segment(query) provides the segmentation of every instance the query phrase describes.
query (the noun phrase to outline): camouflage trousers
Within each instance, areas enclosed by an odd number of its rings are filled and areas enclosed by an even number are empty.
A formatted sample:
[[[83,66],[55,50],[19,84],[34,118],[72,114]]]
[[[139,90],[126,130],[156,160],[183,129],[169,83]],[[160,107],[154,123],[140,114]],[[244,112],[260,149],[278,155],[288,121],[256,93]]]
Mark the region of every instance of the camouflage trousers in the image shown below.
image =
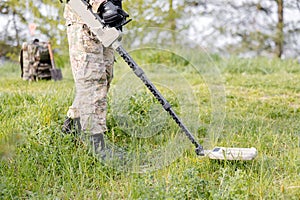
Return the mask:
[[[91,134],[92,135],[106,132],[106,126],[107,100],[107,95],[111,81],[113,77],[114,49],[110,48],[105,48],[101,43],[89,30],[85,25],[78,23],[68,25],[67,30],[69,45],[70,61],[75,84],[75,97],[72,106],[69,107],[68,116],[73,119],[80,118],[81,131],[87,134]]]
[[[23,61],[23,72],[22,70],[23,75],[23,77],[22,75],[23,80],[27,80],[34,81],[36,76],[37,76],[37,72],[38,62],[35,60],[36,46],[28,45],[26,42],[22,44],[22,61],[20,60],[22,63]]]

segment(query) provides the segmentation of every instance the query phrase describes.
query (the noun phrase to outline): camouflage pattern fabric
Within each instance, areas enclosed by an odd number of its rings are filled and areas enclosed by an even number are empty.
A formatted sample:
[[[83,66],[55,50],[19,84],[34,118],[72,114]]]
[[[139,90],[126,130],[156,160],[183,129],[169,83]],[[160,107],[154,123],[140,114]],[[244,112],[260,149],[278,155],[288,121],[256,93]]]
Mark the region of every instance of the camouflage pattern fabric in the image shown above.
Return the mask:
[[[29,68],[29,80],[34,81],[36,76],[37,76],[37,71],[38,63],[35,58],[35,55],[37,51],[37,46],[32,44],[30,45],[28,45],[28,52]]]
[[[25,41],[22,45],[22,56],[20,62],[23,62],[23,69],[22,74],[23,74],[22,76],[23,80],[28,80],[30,79],[29,68],[30,68],[29,63],[28,47],[28,45]]]
[[[64,14],[66,21],[69,46],[70,61],[75,84],[75,89],[76,91],[74,100],[68,111],[68,117],[73,119],[80,118],[81,129],[84,133],[93,135],[106,132],[107,93],[113,76],[114,50],[111,48],[105,48],[101,43],[87,27],[71,8],[66,3]]]

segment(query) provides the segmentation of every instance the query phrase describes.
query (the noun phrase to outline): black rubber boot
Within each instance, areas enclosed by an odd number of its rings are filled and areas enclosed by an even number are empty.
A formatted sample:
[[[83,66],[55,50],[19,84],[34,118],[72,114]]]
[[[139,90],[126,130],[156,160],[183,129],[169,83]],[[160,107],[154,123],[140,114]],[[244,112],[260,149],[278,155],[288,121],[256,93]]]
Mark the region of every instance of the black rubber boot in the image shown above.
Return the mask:
[[[62,127],[62,132],[66,134],[72,134],[76,135],[80,133],[81,129],[80,118],[76,118],[74,119],[67,117]]]
[[[107,162],[111,162],[120,163],[118,164],[124,163],[123,157],[124,159],[123,153],[116,148],[116,147],[109,145],[105,143],[105,138],[104,134],[100,133],[99,134],[95,134],[90,136],[90,142],[93,153],[96,157],[103,161]]]
[[[103,151],[104,151],[105,147],[105,143],[103,134],[101,133],[97,134],[95,134],[90,137],[92,147],[95,154],[97,154]]]

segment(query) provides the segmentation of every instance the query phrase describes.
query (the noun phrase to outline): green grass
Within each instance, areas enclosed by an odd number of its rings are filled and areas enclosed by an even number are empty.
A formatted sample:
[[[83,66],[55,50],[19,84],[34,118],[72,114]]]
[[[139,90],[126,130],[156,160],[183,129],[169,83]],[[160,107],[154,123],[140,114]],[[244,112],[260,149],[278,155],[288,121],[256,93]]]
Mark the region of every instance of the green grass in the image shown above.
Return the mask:
[[[15,64],[6,64],[0,67],[0,180],[0,199],[295,199],[299,199],[300,191],[300,65],[292,60],[283,61],[262,58],[248,59],[223,59],[216,57],[214,61],[219,68],[221,77],[224,81],[226,103],[219,108],[223,113],[222,106],[227,110],[215,126],[219,126],[221,135],[213,144],[232,147],[257,147],[258,155],[255,160],[246,162],[215,161],[195,156],[192,144],[188,144],[188,148],[179,152],[180,156],[168,165],[156,170],[143,173],[133,173],[129,170],[121,171],[105,165],[89,154],[85,145],[74,142],[74,137],[63,135],[60,130],[68,108],[72,101],[74,93],[72,76],[68,68],[63,69],[64,80],[58,82],[50,81],[26,82],[19,77],[19,66]],[[178,128],[167,115],[156,107],[157,102],[134,77],[126,65],[118,61],[115,68],[115,76],[110,93],[110,103],[108,117],[109,137],[112,141],[128,150],[149,152],[166,144],[178,134]],[[153,81],[171,103],[176,111],[192,131],[206,147],[213,147],[207,140],[211,134],[214,111],[210,88],[203,76],[196,73],[189,63],[171,54],[157,54],[146,57],[142,54],[137,54],[138,61]],[[134,138],[138,134],[146,134],[149,138]],[[200,64],[211,66],[211,62]],[[187,95],[192,92],[192,96]]]

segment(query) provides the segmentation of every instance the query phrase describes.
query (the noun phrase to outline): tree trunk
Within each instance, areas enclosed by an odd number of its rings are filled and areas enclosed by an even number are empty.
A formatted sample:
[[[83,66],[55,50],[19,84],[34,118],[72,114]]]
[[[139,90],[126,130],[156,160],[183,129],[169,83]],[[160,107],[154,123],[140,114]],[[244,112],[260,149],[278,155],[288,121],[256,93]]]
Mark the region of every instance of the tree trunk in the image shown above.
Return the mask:
[[[15,39],[17,43],[17,47],[21,46],[20,45],[19,31],[18,26],[16,20],[16,13],[14,10],[13,15],[13,24],[15,31]]]
[[[170,28],[172,32],[172,42],[175,43],[176,39],[176,32],[175,34],[176,26],[176,19],[175,12],[173,6],[173,0],[169,0],[169,16]]]
[[[277,26],[275,44],[276,42],[276,48],[275,52],[277,57],[280,58],[281,58],[283,51],[284,37],[283,28],[284,24],[283,13],[283,0],[277,0],[277,11],[278,19]]]

